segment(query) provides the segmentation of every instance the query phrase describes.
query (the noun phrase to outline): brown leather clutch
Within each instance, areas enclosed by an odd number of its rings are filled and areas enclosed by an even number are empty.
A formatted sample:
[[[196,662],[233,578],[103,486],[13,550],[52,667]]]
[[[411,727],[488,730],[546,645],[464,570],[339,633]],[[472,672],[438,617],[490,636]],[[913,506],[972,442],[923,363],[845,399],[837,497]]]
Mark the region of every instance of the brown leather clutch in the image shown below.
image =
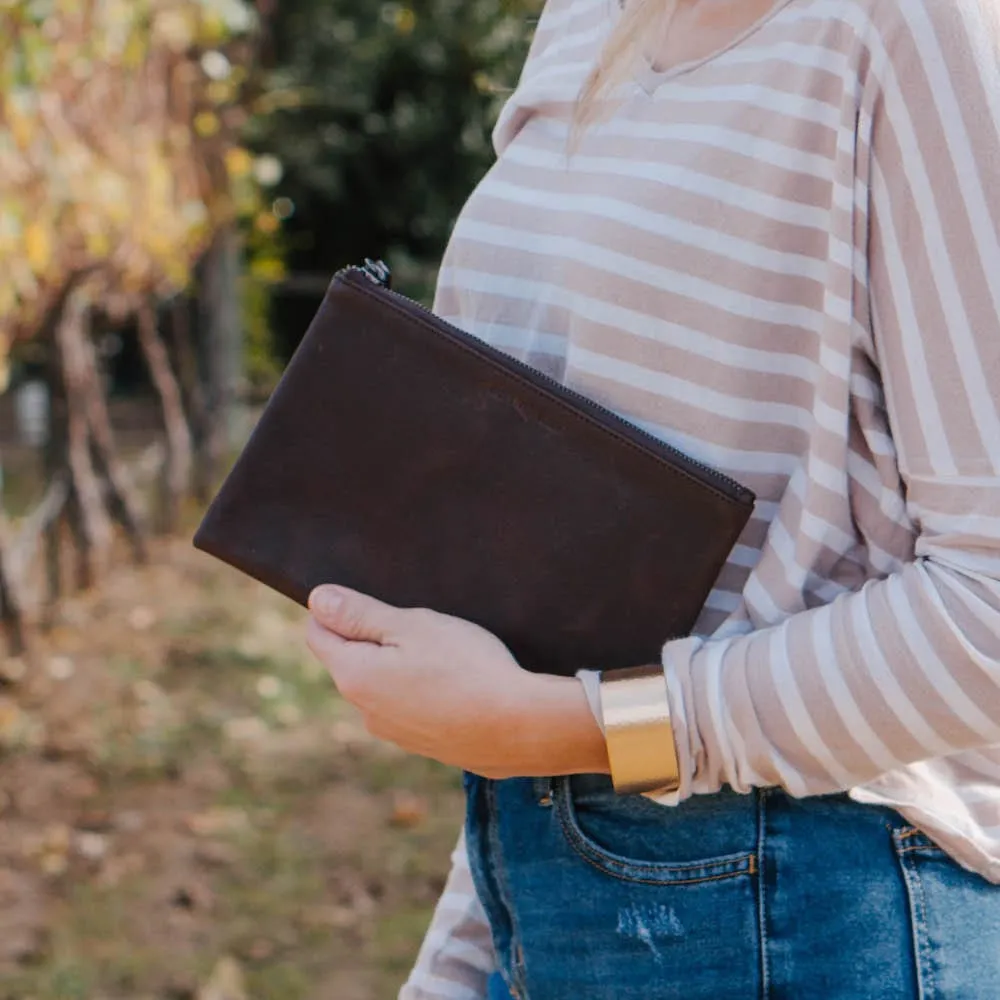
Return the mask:
[[[241,455],[202,520],[194,545],[304,605],[313,586],[339,582],[400,607],[425,607],[474,621],[502,638],[521,665],[532,671],[568,675],[580,668],[609,669],[658,662],[665,640],[689,633],[754,504],[750,490],[689,458],[583,396],[445,322],[389,288],[385,265],[369,263],[338,272]]]

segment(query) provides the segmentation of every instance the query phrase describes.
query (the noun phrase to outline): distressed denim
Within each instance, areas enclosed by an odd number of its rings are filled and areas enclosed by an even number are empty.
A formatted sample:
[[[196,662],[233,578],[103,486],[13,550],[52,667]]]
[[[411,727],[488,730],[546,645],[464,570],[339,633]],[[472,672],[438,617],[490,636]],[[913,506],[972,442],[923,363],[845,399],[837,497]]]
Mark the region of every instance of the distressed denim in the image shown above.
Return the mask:
[[[468,847],[472,874],[491,925],[500,970],[490,982],[489,1000],[712,1000],[768,998],[795,1000],[1000,1000],[1000,888],[961,867],[892,809],[855,803],[844,795],[795,799],[776,789],[697,796],[672,809],[640,796],[617,796],[604,776],[493,781],[466,774]]]

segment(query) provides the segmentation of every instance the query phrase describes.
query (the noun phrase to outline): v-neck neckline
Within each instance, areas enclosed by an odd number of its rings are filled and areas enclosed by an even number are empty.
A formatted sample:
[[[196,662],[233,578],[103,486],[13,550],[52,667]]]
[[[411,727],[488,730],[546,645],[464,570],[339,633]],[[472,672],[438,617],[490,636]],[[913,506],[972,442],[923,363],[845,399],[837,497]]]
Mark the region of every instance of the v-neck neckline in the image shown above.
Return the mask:
[[[642,58],[634,79],[642,90],[651,95],[663,84],[692,72],[714,61],[748,40],[779,14],[779,13],[794,0],[777,0],[766,13],[739,32],[723,45],[699,58],[678,63],[664,70],[657,70],[646,57]]]

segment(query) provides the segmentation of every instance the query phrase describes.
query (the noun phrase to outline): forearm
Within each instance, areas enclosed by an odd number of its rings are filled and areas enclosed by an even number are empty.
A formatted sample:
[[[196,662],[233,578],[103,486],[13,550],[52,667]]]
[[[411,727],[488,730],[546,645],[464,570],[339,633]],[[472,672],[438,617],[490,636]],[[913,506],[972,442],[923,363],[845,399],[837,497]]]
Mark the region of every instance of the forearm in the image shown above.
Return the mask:
[[[726,783],[743,792],[754,786],[781,785],[795,795],[824,794],[859,786],[882,774],[919,761],[1000,743],[1000,590],[991,579],[975,580],[924,560],[824,607],[796,614],[778,626],[718,643],[691,639],[667,644],[663,652],[682,773],[681,795],[714,792]]]

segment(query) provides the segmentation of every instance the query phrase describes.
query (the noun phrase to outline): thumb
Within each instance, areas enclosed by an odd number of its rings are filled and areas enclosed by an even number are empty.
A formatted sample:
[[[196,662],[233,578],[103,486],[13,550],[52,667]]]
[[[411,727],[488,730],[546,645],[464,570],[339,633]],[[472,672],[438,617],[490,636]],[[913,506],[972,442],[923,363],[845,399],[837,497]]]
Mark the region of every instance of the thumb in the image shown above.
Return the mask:
[[[383,644],[388,643],[394,628],[399,610],[374,598],[340,586],[323,585],[313,590],[309,598],[309,609],[322,626],[347,640]]]

